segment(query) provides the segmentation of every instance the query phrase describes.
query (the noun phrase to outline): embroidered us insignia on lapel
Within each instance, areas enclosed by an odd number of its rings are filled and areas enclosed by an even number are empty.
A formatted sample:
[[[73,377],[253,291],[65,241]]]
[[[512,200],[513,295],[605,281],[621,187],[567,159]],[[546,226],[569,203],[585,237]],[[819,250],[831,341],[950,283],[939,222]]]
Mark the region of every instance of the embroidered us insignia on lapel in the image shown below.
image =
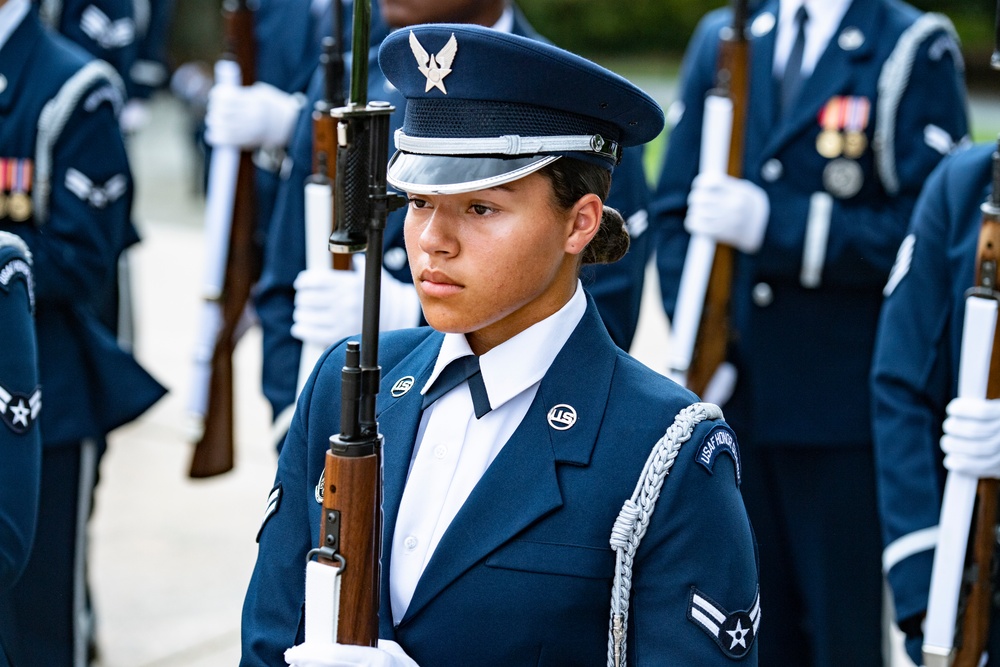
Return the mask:
[[[760,619],[760,605],[759,588],[749,610],[741,610],[730,613],[692,585],[687,614],[687,618],[707,633],[728,657],[738,659],[744,657],[750,650],[756,637]]]

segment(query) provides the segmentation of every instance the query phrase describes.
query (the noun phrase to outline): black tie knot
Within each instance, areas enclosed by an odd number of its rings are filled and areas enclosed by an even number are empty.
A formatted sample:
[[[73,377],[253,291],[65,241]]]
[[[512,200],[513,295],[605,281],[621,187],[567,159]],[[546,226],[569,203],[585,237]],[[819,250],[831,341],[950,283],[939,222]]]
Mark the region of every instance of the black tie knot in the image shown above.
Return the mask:
[[[426,408],[461,383],[467,381],[472,398],[475,413],[477,420],[492,410],[479,365],[479,357],[472,355],[466,355],[450,362],[441,372],[423,398],[422,409]]]
[[[808,13],[804,5],[799,7],[794,17],[797,28],[797,34],[788,58],[781,87],[781,103],[782,113],[786,114],[797,97],[804,78],[802,74],[803,57],[806,39],[805,29],[808,18]]]

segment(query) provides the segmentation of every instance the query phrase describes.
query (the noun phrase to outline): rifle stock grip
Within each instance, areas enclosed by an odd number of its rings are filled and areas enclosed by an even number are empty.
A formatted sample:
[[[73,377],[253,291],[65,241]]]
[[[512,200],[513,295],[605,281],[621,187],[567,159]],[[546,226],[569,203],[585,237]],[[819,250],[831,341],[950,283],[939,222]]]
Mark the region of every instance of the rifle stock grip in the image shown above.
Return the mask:
[[[330,546],[344,557],[345,563],[341,584],[340,617],[337,630],[337,643],[365,646],[376,646],[378,637],[379,560],[381,495],[380,463],[378,454],[356,457],[339,456],[328,450],[324,478],[323,508],[324,516],[333,511],[340,512],[339,533],[333,543],[327,533],[325,520],[321,533],[321,546]]]

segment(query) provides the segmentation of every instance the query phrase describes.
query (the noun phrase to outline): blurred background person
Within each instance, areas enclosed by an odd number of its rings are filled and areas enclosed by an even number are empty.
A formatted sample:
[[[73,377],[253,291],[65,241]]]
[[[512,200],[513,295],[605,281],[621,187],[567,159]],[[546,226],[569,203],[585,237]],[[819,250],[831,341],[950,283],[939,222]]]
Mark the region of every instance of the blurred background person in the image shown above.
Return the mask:
[[[734,393],[722,406],[743,443],[744,482],[742,490],[760,547],[761,595],[768,617],[759,642],[762,665],[874,665],[882,663],[882,579],[868,384],[868,375],[882,290],[920,188],[937,162],[967,135],[968,125],[962,62],[952,24],[942,15],[924,14],[904,4],[879,0],[773,0],[761,3],[749,19],[749,88],[742,176],[697,176],[705,94],[714,86],[720,33],[733,22],[730,10],[709,13],[699,25],[686,52],[672,130],[652,210],[663,229],[657,255],[665,311],[672,317],[688,237],[695,232],[738,250],[731,295],[729,359],[737,371]]]

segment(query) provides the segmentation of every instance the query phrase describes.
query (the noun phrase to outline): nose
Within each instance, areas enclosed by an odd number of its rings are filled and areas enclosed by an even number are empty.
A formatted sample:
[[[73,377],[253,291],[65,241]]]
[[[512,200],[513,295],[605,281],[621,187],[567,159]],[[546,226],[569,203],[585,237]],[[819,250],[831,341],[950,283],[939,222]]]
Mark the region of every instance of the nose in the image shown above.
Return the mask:
[[[418,238],[419,246],[426,254],[440,256],[453,256],[458,253],[460,246],[456,234],[458,221],[456,217],[448,212],[444,206],[438,206],[429,214],[424,222]]]

